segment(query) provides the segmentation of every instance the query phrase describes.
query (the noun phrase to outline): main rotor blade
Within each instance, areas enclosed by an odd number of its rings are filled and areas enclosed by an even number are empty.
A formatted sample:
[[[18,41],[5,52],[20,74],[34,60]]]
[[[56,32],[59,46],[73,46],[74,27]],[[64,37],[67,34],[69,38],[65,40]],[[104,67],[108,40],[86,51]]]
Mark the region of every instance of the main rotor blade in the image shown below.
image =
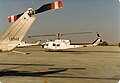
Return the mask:
[[[72,33],[60,34],[60,33],[48,35],[38,35],[28,36],[28,38],[35,37],[39,37],[52,36],[58,36],[59,37],[60,36],[73,34],[88,34],[93,32],[78,32],[76,33]]]
[[[53,36],[57,36],[55,35],[35,35],[31,36],[28,36],[28,38],[35,37],[42,37]]]
[[[93,32],[78,32],[76,33],[69,33],[61,34],[61,36],[65,35],[76,34],[88,34]]]

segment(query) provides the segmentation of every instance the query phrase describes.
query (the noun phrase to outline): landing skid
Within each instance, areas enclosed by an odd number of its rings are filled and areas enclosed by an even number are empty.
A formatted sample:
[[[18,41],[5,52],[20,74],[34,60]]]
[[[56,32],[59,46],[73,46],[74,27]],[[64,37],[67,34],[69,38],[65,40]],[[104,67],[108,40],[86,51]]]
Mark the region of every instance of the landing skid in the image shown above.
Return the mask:
[[[45,50],[45,52],[63,52],[63,50],[56,50],[49,49]]]

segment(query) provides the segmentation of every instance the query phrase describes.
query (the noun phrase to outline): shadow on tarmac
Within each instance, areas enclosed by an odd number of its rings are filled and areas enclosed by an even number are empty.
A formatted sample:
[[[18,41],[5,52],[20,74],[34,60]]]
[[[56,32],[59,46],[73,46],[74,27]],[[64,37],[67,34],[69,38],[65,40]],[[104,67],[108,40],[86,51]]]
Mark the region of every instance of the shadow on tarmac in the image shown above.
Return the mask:
[[[105,53],[120,53],[120,51],[67,51],[69,50],[63,51],[64,50],[60,51],[49,51],[51,52],[55,52],[68,53],[100,53],[98,52]]]
[[[54,66],[56,65],[50,64],[19,64],[7,63],[0,63],[0,65],[16,65],[29,66]]]
[[[80,70],[78,69],[83,70],[87,69],[85,68],[49,68],[49,70],[47,71],[41,72],[37,71],[39,72],[34,71],[34,72],[29,71],[25,71],[11,70],[14,69],[18,68],[24,65],[25,66],[27,65],[31,65],[29,64],[23,64],[23,65],[19,64],[0,64],[1,65],[22,65],[18,67],[7,68],[9,69],[4,69],[0,71],[0,77],[9,76],[19,76],[34,77],[41,77],[56,78],[69,78],[84,79],[94,79],[109,80],[119,80],[120,78],[118,77],[111,78],[107,78],[103,77],[105,78],[101,77],[85,77],[77,76],[73,75],[75,76],[71,75],[67,74],[68,75],[59,75],[60,72],[64,72],[70,69],[72,69],[77,70],[75,69]],[[57,77],[56,75],[52,75],[54,76],[48,74],[55,74],[58,73]],[[50,76],[47,76],[48,75]]]
[[[55,70],[42,72],[34,72],[24,71],[10,70],[6,70],[0,71],[0,77],[7,76],[26,76],[35,77],[39,77],[43,75],[52,74],[65,71],[68,69],[58,69],[60,70]]]
[[[95,79],[108,80],[119,80],[120,78],[105,78],[93,77],[86,77],[74,76],[47,76],[45,77],[54,78],[72,78],[85,79]]]
[[[6,71],[0,71],[0,77],[7,76],[21,76],[34,77],[42,77],[55,78],[70,78],[83,79],[94,79],[107,80],[119,80],[120,78],[108,78],[94,77],[87,77],[73,76],[66,75],[58,76],[60,75],[54,76],[56,75],[52,76],[48,75],[50,76],[45,76],[43,75],[53,74],[66,71],[69,69],[59,69],[57,70],[50,71],[40,72],[35,72],[21,71],[10,70]]]

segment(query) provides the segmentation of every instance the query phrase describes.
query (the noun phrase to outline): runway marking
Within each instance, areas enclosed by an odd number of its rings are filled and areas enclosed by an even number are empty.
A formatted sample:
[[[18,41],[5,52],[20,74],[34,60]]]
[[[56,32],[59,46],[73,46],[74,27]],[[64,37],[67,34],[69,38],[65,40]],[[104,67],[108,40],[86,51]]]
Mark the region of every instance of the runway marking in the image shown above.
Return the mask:
[[[46,76],[44,79],[44,83],[48,83],[48,78]]]

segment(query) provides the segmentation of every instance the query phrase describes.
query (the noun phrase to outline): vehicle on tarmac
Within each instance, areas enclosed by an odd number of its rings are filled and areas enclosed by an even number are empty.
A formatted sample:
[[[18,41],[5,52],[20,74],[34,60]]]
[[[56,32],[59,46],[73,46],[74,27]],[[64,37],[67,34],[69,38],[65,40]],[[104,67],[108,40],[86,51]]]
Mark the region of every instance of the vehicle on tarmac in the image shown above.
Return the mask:
[[[61,39],[60,40],[60,36],[72,34],[81,34],[92,33],[90,32],[80,32],[78,33],[72,33],[62,34],[58,33],[57,35],[53,34],[49,35],[39,35],[27,36],[30,38],[31,37],[35,37],[48,36],[57,36],[58,38],[56,40],[52,41],[48,41],[44,43],[42,43],[42,48],[45,48],[47,52],[48,51],[61,51],[66,49],[75,48],[82,47],[86,47],[97,46],[99,44],[101,44],[99,43],[103,41],[100,39],[100,36],[98,32],[96,32],[97,36],[97,38],[93,43],[89,44],[79,44],[81,45],[75,44],[71,44],[71,40]]]

